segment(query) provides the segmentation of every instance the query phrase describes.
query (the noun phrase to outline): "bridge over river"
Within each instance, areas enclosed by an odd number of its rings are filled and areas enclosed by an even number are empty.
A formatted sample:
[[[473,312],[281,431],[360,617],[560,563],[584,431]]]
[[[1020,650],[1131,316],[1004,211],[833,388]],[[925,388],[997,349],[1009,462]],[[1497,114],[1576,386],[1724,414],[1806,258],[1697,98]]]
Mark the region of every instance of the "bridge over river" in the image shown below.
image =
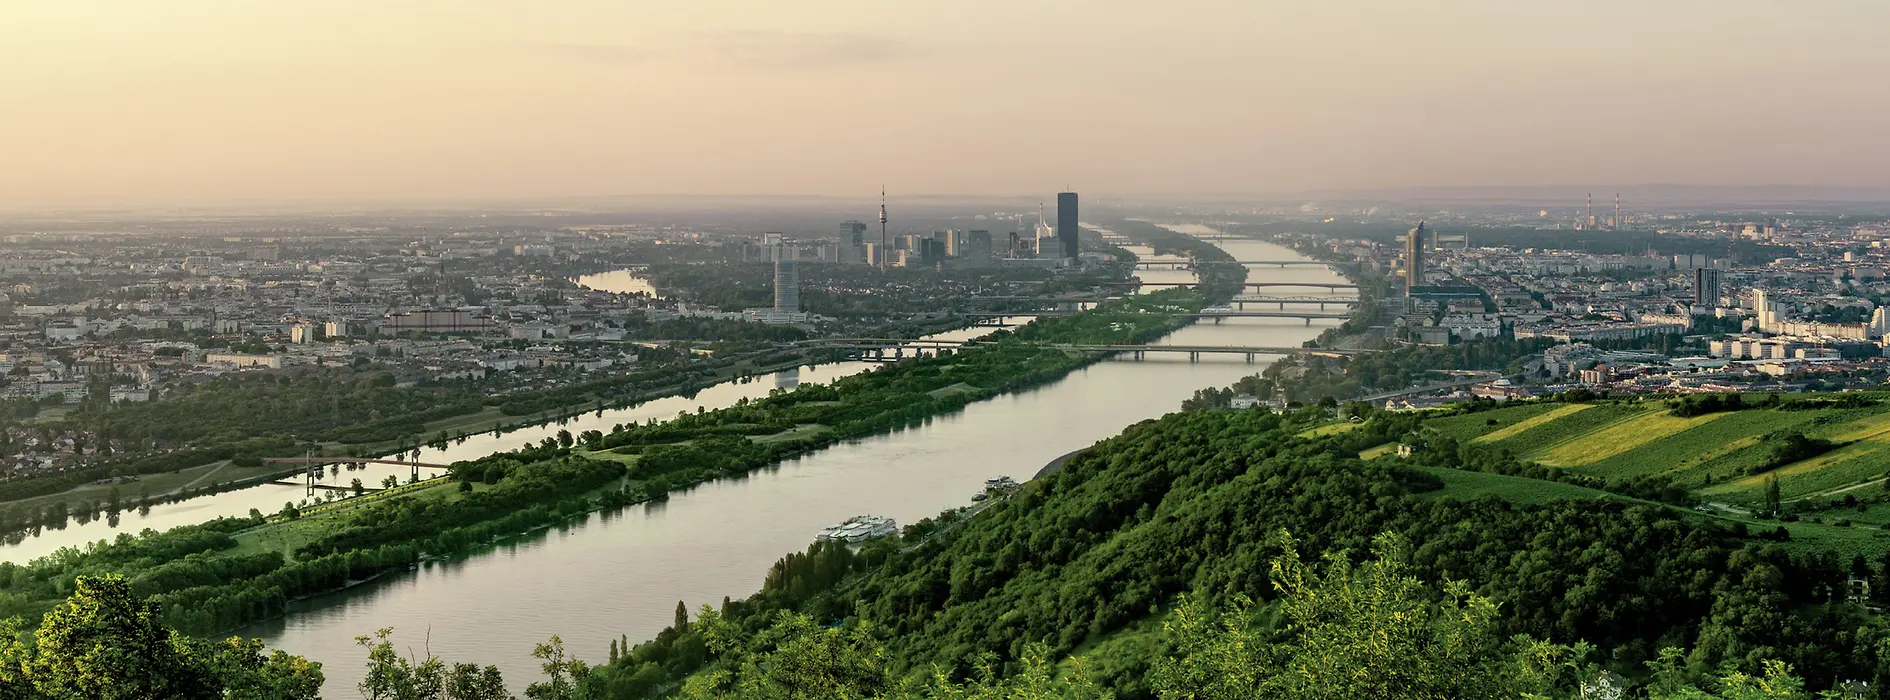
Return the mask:
[[[1211,345],[1137,345],[1055,344],[1045,343],[1032,346],[1076,352],[1093,352],[1129,355],[1140,361],[1147,354],[1186,354],[1194,362],[1207,355],[1242,355],[1249,364],[1264,356],[1283,356],[1299,354],[1334,357],[1358,354],[1364,351],[1281,346],[1245,345],[1233,346]],[[892,361],[912,355],[943,349],[959,349],[994,346],[1001,343],[986,341],[938,341],[871,338],[841,338],[809,341],[803,344],[818,347],[860,350],[860,359],[867,361]]]

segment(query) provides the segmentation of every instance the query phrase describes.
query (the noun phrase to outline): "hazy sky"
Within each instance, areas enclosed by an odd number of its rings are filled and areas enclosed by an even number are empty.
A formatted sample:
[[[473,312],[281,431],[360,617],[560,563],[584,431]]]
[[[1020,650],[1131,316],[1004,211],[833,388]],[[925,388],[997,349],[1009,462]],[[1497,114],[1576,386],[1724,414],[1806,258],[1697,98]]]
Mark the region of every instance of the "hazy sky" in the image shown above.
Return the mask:
[[[299,198],[462,199],[667,193],[867,195],[883,182],[902,193],[1030,194],[1070,187],[1095,194],[1254,193],[1333,187],[1657,182],[1890,186],[1890,1],[1868,0],[0,0],[0,200],[66,204]]]

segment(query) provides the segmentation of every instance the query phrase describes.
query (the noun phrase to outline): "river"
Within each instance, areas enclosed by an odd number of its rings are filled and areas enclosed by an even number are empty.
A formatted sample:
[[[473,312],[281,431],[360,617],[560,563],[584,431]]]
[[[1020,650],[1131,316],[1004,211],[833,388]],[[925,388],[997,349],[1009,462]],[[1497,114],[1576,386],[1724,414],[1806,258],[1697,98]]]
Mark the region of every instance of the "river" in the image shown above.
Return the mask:
[[[609,643],[624,634],[634,642],[648,639],[670,622],[679,599],[692,609],[756,591],[768,567],[786,553],[805,549],[819,529],[859,513],[886,515],[904,524],[968,503],[986,479],[1003,473],[1025,480],[1051,459],[1114,435],[1135,422],[1173,411],[1198,388],[1225,385],[1263,368],[1236,356],[1205,356],[1197,363],[1182,355],[1151,354],[1143,361],[1116,359],[1095,364],[1043,387],[986,401],[904,431],[852,441],[740,478],[704,484],[655,504],[589,518],[458,561],[427,564],[418,570],[298,603],[290,616],[250,627],[241,633],[324,663],[328,697],[353,698],[365,657],[354,638],[393,626],[398,647],[429,650],[449,661],[498,665],[516,691],[540,676],[532,647],[556,634],[575,655],[602,663]],[[1164,344],[1297,346],[1334,322],[1239,317],[1185,328],[1160,342]],[[666,417],[697,403],[725,405],[736,397],[763,393],[781,381],[824,381],[856,370],[849,362],[749,382],[719,385],[694,397],[577,419],[567,429],[604,429],[632,418]],[[424,459],[459,459],[537,439],[557,426],[489,438],[492,444],[475,447],[473,440]],[[1331,282],[1344,280],[1324,267],[1254,267],[1252,281]],[[1232,240],[1222,245],[1238,259],[1294,259],[1294,252],[1264,242]],[[1189,281],[1188,271],[1151,270],[1140,274],[1146,281]]]

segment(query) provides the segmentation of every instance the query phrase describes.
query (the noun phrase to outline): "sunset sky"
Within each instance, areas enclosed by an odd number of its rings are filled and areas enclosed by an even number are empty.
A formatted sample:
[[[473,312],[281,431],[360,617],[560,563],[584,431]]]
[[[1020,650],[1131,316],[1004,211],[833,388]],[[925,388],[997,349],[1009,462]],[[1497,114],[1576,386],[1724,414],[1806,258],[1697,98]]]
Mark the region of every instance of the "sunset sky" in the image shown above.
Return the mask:
[[[1009,194],[1063,189],[1122,194],[1262,193],[1338,187],[1668,182],[1890,186],[1890,3],[1883,0],[1176,0],[533,0],[8,0],[0,10],[0,202],[204,202],[289,199],[465,199],[682,193],[863,195],[885,184],[908,193]]]

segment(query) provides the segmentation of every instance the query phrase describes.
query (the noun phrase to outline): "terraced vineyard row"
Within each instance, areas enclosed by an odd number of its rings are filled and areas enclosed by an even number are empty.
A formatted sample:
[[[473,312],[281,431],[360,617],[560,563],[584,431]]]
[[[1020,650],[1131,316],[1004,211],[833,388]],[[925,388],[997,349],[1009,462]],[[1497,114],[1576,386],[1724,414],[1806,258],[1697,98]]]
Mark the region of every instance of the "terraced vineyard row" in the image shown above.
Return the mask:
[[[1811,497],[1883,479],[1890,470],[1890,405],[1815,409],[1757,408],[1687,417],[1674,416],[1663,401],[1580,404],[1532,403],[1426,421],[1425,428],[1461,441],[1504,448],[1524,460],[1611,480],[1656,476],[1671,479],[1713,500],[1755,502],[1762,498],[1768,479],[1776,476],[1784,499]],[[1773,450],[1764,437],[1792,431],[1842,445],[1825,454],[1762,471]]]

